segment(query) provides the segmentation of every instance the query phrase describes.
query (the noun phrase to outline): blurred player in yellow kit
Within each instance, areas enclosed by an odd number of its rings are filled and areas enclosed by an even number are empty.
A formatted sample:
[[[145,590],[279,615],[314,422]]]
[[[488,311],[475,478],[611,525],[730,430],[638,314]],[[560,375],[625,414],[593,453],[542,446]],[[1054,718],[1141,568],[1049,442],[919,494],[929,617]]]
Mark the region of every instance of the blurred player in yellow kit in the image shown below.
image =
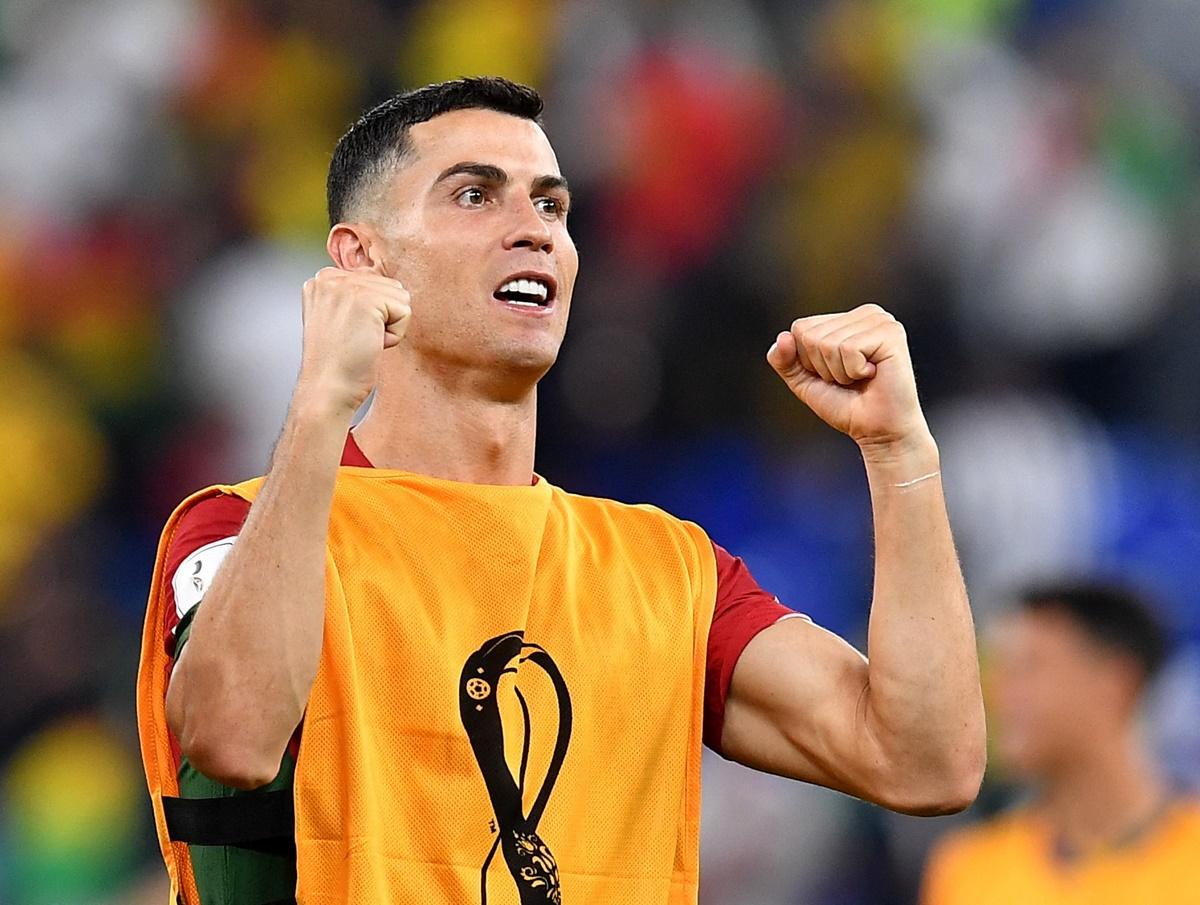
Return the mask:
[[[1029,591],[1001,628],[995,653],[995,703],[1002,760],[1034,793],[1030,802],[992,821],[949,835],[934,851],[924,881],[922,905],[1181,905],[1200,902],[1200,804],[1172,793],[1145,752],[1138,723],[1141,694],[1162,663],[1166,647],[1163,630],[1147,608],[1127,591],[1101,586],[1066,586]]]

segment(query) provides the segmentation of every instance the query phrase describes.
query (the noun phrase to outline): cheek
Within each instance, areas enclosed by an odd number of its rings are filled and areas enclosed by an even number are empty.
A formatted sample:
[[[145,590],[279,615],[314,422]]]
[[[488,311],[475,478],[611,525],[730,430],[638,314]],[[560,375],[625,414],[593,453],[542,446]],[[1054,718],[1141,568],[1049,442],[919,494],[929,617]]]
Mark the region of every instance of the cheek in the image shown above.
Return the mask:
[[[1004,723],[1016,726],[1026,726],[1051,719],[1057,710],[1056,701],[1057,696],[1053,679],[1044,671],[1027,666],[1020,669],[1010,670],[996,682],[997,704]]]
[[[435,319],[440,322],[451,321],[468,316],[472,297],[479,294],[477,286],[468,283],[475,274],[469,265],[469,258],[444,247],[438,247],[431,244],[421,244],[412,246],[406,254],[405,263],[396,268],[400,281],[410,293],[415,326],[419,319]]]
[[[1032,744],[1038,747],[1064,742],[1070,742],[1080,735],[1080,727],[1088,725],[1089,703],[1078,695],[1073,687],[1045,677],[1033,680],[1025,679],[1018,682],[1013,694],[1007,700],[1001,721],[1018,744],[1025,745]]]
[[[579,264],[579,258],[577,249],[571,241],[567,238],[564,249],[561,255],[562,263],[562,273],[572,287],[578,272]]]

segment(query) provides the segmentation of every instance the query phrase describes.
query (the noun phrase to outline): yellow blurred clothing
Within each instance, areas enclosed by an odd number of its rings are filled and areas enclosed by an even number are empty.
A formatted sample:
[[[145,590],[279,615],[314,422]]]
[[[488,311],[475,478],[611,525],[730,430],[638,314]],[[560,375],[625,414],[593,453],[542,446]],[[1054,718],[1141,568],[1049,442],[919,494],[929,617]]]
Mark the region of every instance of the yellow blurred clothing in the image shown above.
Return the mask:
[[[1179,799],[1142,833],[1127,843],[1071,859],[1057,858],[1052,832],[1026,808],[975,827],[951,834],[936,847],[927,868],[920,905],[1194,905],[1200,905],[1200,802]]]
[[[543,480],[522,487],[466,484],[384,469],[341,467],[328,530],[324,645],[304,719],[294,784],[297,897],[299,904],[391,903],[395,905],[607,905],[692,905],[697,898],[700,765],[706,648],[716,593],[715,549],[701,529],[655,509],[569,494]],[[148,614],[139,696],[143,751],[164,857],[186,905],[196,902],[187,847],[167,839],[161,796],[179,795],[162,704],[168,663],[162,644],[160,598],[156,590]],[[202,492],[225,492],[253,501],[262,480]],[[161,588],[162,553],[170,543],[178,512],[165,529],[154,585]]]

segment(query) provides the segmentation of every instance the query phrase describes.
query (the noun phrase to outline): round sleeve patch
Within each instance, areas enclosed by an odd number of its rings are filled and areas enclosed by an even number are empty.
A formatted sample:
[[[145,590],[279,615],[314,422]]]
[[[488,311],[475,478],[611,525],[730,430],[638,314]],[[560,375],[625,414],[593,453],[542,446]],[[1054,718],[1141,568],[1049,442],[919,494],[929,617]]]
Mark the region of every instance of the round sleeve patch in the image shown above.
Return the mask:
[[[177,615],[181,619],[202,600],[218,568],[233,547],[237,536],[231,536],[207,544],[199,548],[182,561],[172,577],[172,583]]]

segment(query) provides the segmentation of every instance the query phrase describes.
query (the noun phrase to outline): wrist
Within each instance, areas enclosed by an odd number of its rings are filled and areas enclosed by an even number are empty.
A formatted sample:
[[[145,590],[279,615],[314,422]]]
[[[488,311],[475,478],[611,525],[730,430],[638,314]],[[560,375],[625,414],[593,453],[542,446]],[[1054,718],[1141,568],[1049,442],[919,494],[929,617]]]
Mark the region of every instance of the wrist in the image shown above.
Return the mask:
[[[354,415],[361,403],[356,401],[329,381],[316,378],[308,378],[302,375],[295,388],[289,408],[289,416],[308,424],[326,423],[344,430],[348,430]]]
[[[940,455],[935,441],[931,433],[926,429],[912,435],[873,443],[860,443],[860,451],[872,482],[877,478],[892,484],[910,483],[940,470]]]

